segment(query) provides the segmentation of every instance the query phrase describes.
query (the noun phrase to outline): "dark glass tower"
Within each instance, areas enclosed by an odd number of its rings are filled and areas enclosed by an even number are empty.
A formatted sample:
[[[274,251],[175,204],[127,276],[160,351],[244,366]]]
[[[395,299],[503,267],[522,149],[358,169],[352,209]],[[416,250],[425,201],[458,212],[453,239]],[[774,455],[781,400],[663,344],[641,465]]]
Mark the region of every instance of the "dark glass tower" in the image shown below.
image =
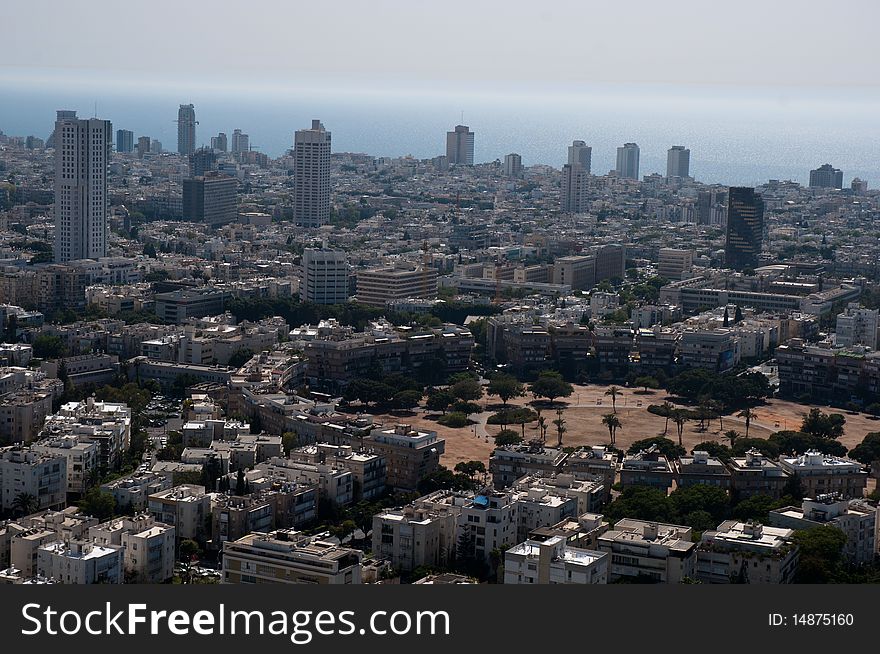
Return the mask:
[[[725,255],[725,263],[727,267],[739,270],[756,267],[761,249],[763,234],[763,222],[764,204],[761,195],[756,193],[754,188],[740,187],[730,187],[729,192]]]

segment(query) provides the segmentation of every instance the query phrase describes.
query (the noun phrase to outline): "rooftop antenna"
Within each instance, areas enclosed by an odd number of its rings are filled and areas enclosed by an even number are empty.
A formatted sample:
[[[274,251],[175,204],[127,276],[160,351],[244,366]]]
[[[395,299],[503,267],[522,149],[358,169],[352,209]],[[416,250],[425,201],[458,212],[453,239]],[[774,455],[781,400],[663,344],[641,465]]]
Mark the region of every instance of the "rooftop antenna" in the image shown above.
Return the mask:
[[[94,118],[97,118],[97,100],[95,100],[94,105]]]
[[[464,112],[465,111],[461,110],[461,124],[464,124]]]

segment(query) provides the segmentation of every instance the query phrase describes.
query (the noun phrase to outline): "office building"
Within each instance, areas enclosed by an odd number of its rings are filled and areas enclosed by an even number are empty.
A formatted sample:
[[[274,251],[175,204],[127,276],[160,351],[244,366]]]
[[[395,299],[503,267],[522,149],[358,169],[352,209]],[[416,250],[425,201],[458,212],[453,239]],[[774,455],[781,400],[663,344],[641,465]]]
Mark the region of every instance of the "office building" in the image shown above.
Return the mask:
[[[357,298],[360,303],[376,306],[382,306],[392,301],[413,298],[434,298],[437,294],[438,272],[435,268],[412,265],[402,263],[396,266],[376,268],[357,272]]]
[[[809,184],[809,188],[818,188],[843,189],[843,174],[841,170],[834,168],[831,164],[825,163],[818,168],[810,171]]]
[[[633,143],[627,143],[617,149],[616,171],[619,178],[639,180],[639,156],[640,152],[638,144]]]
[[[725,254],[725,265],[729,268],[740,270],[757,267],[762,245],[764,225],[764,203],[761,195],[756,193],[754,188],[740,187],[731,187],[729,191]]]
[[[689,172],[690,150],[682,146],[673,146],[668,150],[667,161],[667,178],[671,179],[677,177],[683,179],[689,177]]]
[[[222,152],[227,152],[228,148],[228,141],[226,133],[221,132],[216,136],[211,138],[211,149],[216,150]]]
[[[236,541],[223,543],[223,564],[222,583],[321,584],[361,584],[363,552],[322,541],[319,536],[311,537],[291,529],[281,529],[267,533],[252,533]]]
[[[468,126],[461,125],[457,125],[453,131],[447,132],[446,149],[446,154],[449,164],[456,165],[473,165],[474,161],[474,133],[470,131]]]
[[[249,140],[249,135],[244,133],[239,129],[234,129],[231,141],[231,153],[241,153],[250,151]],[[224,144],[225,142],[225,134],[222,134]]]
[[[505,177],[517,179],[522,177],[522,160],[520,154],[512,153],[505,155],[502,171]]]
[[[95,259],[107,256],[107,241],[109,197],[107,191],[107,177],[112,136],[112,126],[109,120],[93,119],[77,119],[75,114],[71,117],[61,117],[56,121],[55,178],[55,261],[60,262],[81,259]]]
[[[293,217],[296,224],[306,227],[319,227],[330,221],[330,169],[331,133],[325,129],[320,120],[313,120],[311,128],[296,131],[294,139],[294,198]]]
[[[196,222],[201,222],[211,225],[223,225],[234,221],[237,217],[237,182],[235,178],[212,171],[206,172],[204,176],[183,179],[183,214],[185,219]]]
[[[584,213],[587,209],[588,172],[579,164],[564,164],[562,171],[562,179],[560,195],[560,210],[567,213]]]
[[[303,268],[303,275],[300,290],[301,301],[328,305],[346,303],[348,296],[348,266],[345,252],[341,251],[307,248],[303,252],[302,264]]]
[[[192,155],[196,148],[196,125],[198,124],[195,117],[194,106],[190,104],[185,105],[181,104],[178,113],[178,135],[177,139],[178,147],[178,154],[185,156]]]
[[[120,129],[116,133],[116,151],[120,153],[131,153],[134,149],[134,136],[132,131]]]
[[[554,536],[542,541],[529,539],[504,552],[504,584],[605,584],[608,580],[609,557],[607,553],[583,549],[569,545],[562,536]]]
[[[567,163],[570,165],[579,165],[585,170],[588,175],[591,171],[591,156],[592,148],[586,144],[583,140],[575,140],[568,148],[568,159]]]
[[[661,248],[659,251],[658,274],[663,278],[675,281],[683,279],[687,277],[693,268],[693,250],[678,249],[670,248]]]

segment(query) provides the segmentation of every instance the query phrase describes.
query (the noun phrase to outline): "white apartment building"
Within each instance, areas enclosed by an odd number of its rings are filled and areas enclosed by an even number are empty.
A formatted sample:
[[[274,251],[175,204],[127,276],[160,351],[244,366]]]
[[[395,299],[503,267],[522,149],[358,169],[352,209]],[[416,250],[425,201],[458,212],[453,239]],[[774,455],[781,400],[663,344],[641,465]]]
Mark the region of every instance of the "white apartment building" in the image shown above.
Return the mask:
[[[560,194],[560,210],[566,213],[585,213],[588,207],[588,195],[589,173],[579,164],[565,164],[562,169],[562,180]]]
[[[860,463],[851,459],[823,454],[817,451],[808,451],[803,454],[795,456],[783,456],[778,459],[779,466],[788,474],[797,476],[806,497],[815,497],[837,492],[842,498],[861,498],[867,485],[868,474]]]
[[[59,541],[45,544],[37,550],[37,574],[63,584],[123,584],[123,547],[96,545],[86,541],[72,540],[67,542]]]
[[[148,498],[147,509],[156,521],[176,528],[176,537],[181,540],[186,539],[193,539],[204,543],[207,530],[206,525],[207,519],[211,514],[211,494],[205,492],[205,487],[188,484],[182,484],[172,488],[152,494]]]
[[[857,345],[863,345],[876,350],[878,342],[878,317],[880,311],[862,308],[855,302],[849,304],[846,310],[842,313],[838,314],[836,323],[835,344],[844,347],[851,347]]]
[[[527,540],[506,551],[504,557],[504,584],[604,584],[608,582],[609,555],[607,553],[582,549],[571,546],[561,536],[555,536],[543,541]]]
[[[16,498],[25,495],[30,496],[34,499],[36,510],[62,508],[66,505],[67,481],[67,460],[65,456],[44,454],[23,446],[10,446],[0,449],[0,510],[11,512],[15,510]]]
[[[80,495],[86,492],[98,474],[100,465],[98,444],[73,434],[60,434],[56,436],[50,436],[33,443],[31,447],[33,451],[49,456],[63,456],[67,462],[67,493]]]
[[[320,120],[313,120],[310,129],[296,130],[294,138],[294,184],[293,205],[294,222],[305,227],[320,227],[330,221],[330,169],[331,133],[325,129]]]
[[[163,583],[172,577],[175,560],[175,528],[158,522],[148,513],[139,513],[132,517],[117,518],[91,527],[88,532],[88,538],[93,543],[105,546],[122,546],[124,553],[124,571],[127,583]]]
[[[457,518],[459,511],[448,506],[427,506],[420,504],[417,500],[414,504],[408,505],[400,509],[390,509],[374,515],[373,522],[372,550],[375,556],[388,559],[396,570],[408,572],[423,566],[434,567],[444,567],[451,563],[456,553],[457,541]]]
[[[745,523],[729,520],[720,524],[717,530],[704,532],[697,553],[696,574],[698,579],[704,583],[730,583],[775,584],[791,583],[797,568],[798,551],[792,540],[794,533],[792,529],[765,526],[758,523]]]
[[[171,488],[171,482],[168,476],[147,472],[139,471],[129,476],[112,481],[102,485],[101,490],[113,495],[119,510],[125,510],[129,507],[137,513],[146,509],[148,496]]]
[[[84,259],[95,259],[107,256],[107,242],[109,198],[107,192],[107,175],[113,138],[111,121],[96,119],[78,119],[74,111],[59,111],[55,129],[55,263]]]
[[[598,549],[611,555],[609,581],[614,581],[623,577],[647,577],[659,583],[679,583],[686,578],[695,578],[696,544],[692,542],[692,531],[690,527],[628,519],[620,521],[611,529],[599,536]]]
[[[125,404],[98,401],[91,397],[81,402],[68,402],[61,407],[58,413],[47,418],[43,433],[52,437],[63,434],[76,435],[80,441],[90,441],[96,443],[98,447],[99,466],[107,470],[117,469],[129,445],[131,434],[131,411]]]

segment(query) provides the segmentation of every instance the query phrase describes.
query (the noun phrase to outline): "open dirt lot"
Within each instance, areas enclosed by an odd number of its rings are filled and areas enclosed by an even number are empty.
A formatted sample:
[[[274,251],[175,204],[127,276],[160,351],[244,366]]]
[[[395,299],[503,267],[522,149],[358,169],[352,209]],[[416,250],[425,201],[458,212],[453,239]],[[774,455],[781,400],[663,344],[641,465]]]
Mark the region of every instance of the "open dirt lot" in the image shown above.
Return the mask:
[[[437,424],[433,417],[420,410],[413,416],[378,415],[377,419],[385,424],[406,423],[418,428],[435,430],[447,441],[443,464],[452,468],[458,461],[479,460],[486,462],[494,446],[492,436],[501,428],[485,423],[494,409],[470,417],[478,423],[462,429],[453,429]],[[567,430],[563,437],[563,446],[602,444],[609,442],[608,430],[601,422],[602,416],[612,411],[611,397],[605,396],[606,385],[575,386],[575,393],[567,399],[564,414]],[[632,442],[664,433],[665,419],[647,412],[648,404],[659,404],[668,399],[662,390],[643,395],[638,389],[624,388],[617,400],[617,413],[622,425],[617,434],[617,446],[625,450]],[[779,430],[797,430],[809,406],[774,399],[756,408],[757,418],[751,421],[749,436],[765,438]],[[880,422],[864,414],[846,414],[845,435],[839,440],[849,449],[860,443],[868,432],[880,431]],[[699,422],[686,422],[682,443],[689,451],[698,443],[709,440],[725,443],[717,420],[712,420],[707,432],[698,432]],[[734,415],[723,417],[724,431],[733,429],[745,434],[745,422]],[[551,421],[557,417],[555,411],[545,410],[543,414],[550,424],[547,434],[547,443],[556,444],[557,434]],[[525,428],[526,439],[538,436],[537,423],[530,423]],[[676,427],[670,420],[668,437],[677,441]],[[493,406],[497,398],[483,398],[481,404]],[[512,402],[519,405],[527,404],[531,398],[525,397]]]

